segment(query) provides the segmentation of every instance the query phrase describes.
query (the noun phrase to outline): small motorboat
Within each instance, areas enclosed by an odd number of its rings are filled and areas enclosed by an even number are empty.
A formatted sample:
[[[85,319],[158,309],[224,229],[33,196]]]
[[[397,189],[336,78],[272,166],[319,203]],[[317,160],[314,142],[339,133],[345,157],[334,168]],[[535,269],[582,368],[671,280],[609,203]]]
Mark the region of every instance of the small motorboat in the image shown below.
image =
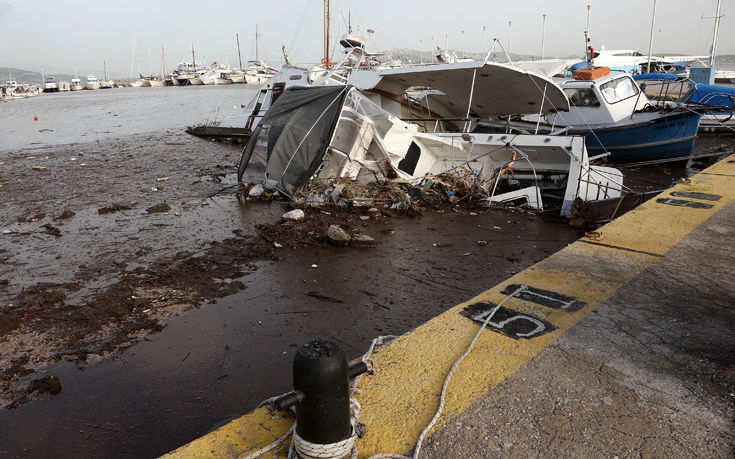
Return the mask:
[[[43,88],[43,92],[48,92],[46,93],[54,92],[58,92],[60,89],[54,77],[50,76],[45,79],[45,80]]]
[[[76,77],[71,79],[70,84],[70,90],[73,91],[78,91],[84,89],[84,85],[80,79]]]
[[[677,106],[656,107],[646,96],[630,74],[617,71],[610,72],[607,68],[588,68],[575,71],[575,78],[562,81],[559,85],[571,103],[569,111],[553,111],[549,114],[525,116],[519,121],[497,122],[492,125],[492,133],[503,127],[522,131],[559,133],[584,136],[590,156],[605,155],[615,161],[637,161],[684,157],[688,157],[691,153],[701,118],[701,112]]]
[[[95,76],[91,74],[87,77],[87,82],[85,86],[85,89],[90,90],[100,89],[100,83],[99,79]]]

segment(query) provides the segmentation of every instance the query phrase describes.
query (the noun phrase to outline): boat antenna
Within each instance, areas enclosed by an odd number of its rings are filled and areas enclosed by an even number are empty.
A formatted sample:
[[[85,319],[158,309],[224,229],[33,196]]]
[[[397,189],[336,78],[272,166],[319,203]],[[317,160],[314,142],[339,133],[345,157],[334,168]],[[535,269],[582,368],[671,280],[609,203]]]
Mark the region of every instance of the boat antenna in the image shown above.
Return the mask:
[[[652,17],[650,34],[649,43],[649,47],[647,67],[646,73],[650,73],[651,62],[652,48],[652,44],[654,32],[655,20],[656,4],[656,0],[653,0],[653,10]]]
[[[720,17],[721,5],[721,0],[718,0],[716,13],[715,20],[715,24],[713,36],[713,42],[710,55],[710,66],[714,67],[715,63],[717,42],[719,30]]]
[[[239,38],[239,34],[237,32],[236,35],[237,47],[238,51],[239,65],[240,70],[242,70],[242,64],[241,55]]]

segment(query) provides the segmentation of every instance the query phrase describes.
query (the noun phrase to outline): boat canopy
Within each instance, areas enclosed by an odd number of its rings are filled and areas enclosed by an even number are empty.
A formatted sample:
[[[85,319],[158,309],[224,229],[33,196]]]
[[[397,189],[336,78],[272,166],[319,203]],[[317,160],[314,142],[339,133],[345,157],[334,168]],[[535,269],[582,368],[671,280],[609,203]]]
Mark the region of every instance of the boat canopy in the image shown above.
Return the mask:
[[[242,179],[243,174],[253,153],[267,160],[266,182],[274,188],[288,195],[293,195],[300,185],[306,182],[316,171],[321,164],[327,146],[330,142],[335,125],[342,109],[345,96],[351,87],[347,86],[326,86],[324,87],[296,87],[288,88],[269,109],[254,131],[243,152],[238,170],[238,180]]]
[[[536,73],[520,69],[506,64],[478,61],[454,63],[381,70],[374,72],[356,72],[350,79],[350,83],[359,89],[379,93],[386,93],[396,96],[402,96],[407,89],[414,87],[430,87],[443,93],[447,104],[460,112],[466,111],[468,106],[471,114],[484,118],[501,115],[543,113],[569,110],[569,101],[562,91],[551,79]]]

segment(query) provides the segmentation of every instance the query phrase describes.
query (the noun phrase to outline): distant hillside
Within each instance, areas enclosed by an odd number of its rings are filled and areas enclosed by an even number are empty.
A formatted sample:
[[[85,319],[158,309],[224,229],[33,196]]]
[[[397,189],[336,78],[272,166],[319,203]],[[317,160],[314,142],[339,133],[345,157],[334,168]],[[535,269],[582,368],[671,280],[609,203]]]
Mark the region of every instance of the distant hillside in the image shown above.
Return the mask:
[[[385,52],[387,55],[393,58],[398,58],[407,63],[419,63],[422,57],[422,53],[418,50],[401,48],[395,48]],[[491,56],[491,60],[498,62],[507,62],[507,58],[502,50],[496,49]],[[538,59],[538,56],[511,53],[511,57],[513,61],[521,61]],[[437,50],[423,52],[423,62],[435,62],[436,58]],[[464,52],[464,57],[476,60],[480,60],[485,58],[485,54],[481,53]],[[461,50],[454,49],[449,52],[460,58],[462,54]]]
[[[8,68],[4,67],[0,67],[0,81],[4,82],[8,80],[12,74],[12,79],[16,81],[20,84],[34,84],[38,85],[42,84],[44,80],[42,77],[41,73],[11,67],[8,74]],[[69,81],[75,76],[67,74],[44,74],[45,77],[53,76],[58,81]]]

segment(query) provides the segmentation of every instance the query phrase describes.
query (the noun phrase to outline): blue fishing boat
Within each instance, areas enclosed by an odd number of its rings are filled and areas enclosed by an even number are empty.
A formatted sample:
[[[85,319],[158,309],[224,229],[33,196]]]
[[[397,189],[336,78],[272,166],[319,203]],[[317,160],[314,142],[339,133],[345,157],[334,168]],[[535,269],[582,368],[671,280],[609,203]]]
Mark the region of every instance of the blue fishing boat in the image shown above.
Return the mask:
[[[701,114],[695,110],[675,106],[659,107],[654,106],[629,74],[622,72],[609,72],[605,68],[604,72],[595,71],[591,80],[588,75],[579,75],[573,79],[562,81],[560,85],[570,102],[570,110],[566,112],[559,111],[539,117],[525,117],[526,128],[534,125],[547,130],[558,130],[566,135],[581,135],[585,137],[587,148],[591,155],[607,153],[612,161],[634,161],[686,157],[690,155],[697,132]]]

